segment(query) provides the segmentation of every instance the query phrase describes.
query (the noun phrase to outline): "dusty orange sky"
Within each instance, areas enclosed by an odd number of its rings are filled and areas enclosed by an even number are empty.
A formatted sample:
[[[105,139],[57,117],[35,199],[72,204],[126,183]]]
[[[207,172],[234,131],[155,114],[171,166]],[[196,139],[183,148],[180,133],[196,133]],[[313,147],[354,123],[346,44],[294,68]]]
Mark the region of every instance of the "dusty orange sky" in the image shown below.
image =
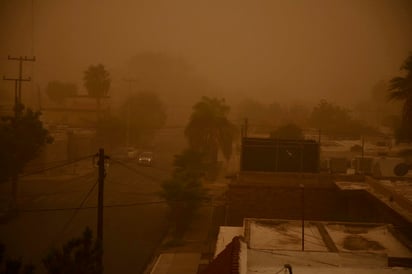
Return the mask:
[[[17,74],[17,64],[8,60],[6,56],[36,56],[37,62],[25,65],[25,70],[33,79],[31,85],[45,86],[48,81],[56,80],[77,82],[80,87],[84,69],[91,64],[102,63],[111,71],[121,67],[134,55],[143,51],[161,52],[182,57],[195,67],[198,73],[215,85],[235,96],[246,96],[268,100],[283,100],[296,99],[317,101],[322,98],[346,104],[367,98],[373,85],[380,80],[386,80],[399,74],[399,67],[412,49],[412,1],[400,0],[212,0],[205,1],[183,0],[72,0],[68,1],[40,0],[0,0],[1,27],[0,66],[2,76],[10,77]],[[11,85],[2,81],[0,87],[10,89]]]

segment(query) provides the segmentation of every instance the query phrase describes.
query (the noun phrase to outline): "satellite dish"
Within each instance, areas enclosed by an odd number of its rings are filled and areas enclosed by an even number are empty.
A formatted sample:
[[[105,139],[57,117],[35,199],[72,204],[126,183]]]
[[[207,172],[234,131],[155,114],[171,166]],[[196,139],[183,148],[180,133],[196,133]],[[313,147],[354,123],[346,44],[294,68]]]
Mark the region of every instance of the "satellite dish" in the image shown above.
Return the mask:
[[[395,175],[400,176],[405,176],[408,172],[410,167],[411,166],[405,163],[400,163],[396,165],[393,170]]]

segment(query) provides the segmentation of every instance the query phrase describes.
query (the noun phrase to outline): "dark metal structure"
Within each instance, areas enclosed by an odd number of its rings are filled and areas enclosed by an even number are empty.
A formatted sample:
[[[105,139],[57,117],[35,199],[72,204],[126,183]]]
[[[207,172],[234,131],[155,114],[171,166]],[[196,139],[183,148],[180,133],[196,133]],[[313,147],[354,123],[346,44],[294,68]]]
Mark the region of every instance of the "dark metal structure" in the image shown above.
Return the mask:
[[[254,138],[242,137],[242,148],[240,164],[241,171],[252,171],[275,172],[294,172],[315,173],[319,172],[319,158],[320,152],[319,147],[319,143],[313,140],[295,140],[283,139],[261,138]]]

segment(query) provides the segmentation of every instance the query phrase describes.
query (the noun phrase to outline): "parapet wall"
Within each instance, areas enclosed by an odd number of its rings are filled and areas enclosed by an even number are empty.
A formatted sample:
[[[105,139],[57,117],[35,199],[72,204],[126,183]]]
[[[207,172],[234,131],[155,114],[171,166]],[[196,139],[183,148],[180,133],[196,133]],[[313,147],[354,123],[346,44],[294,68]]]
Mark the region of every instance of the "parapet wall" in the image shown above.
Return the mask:
[[[262,172],[240,172],[236,178],[230,184],[243,185],[264,185],[282,187],[300,187],[300,185],[313,187],[318,188],[335,188],[334,183],[336,180],[353,181],[364,181],[365,179],[363,175],[344,175],[340,174],[320,173],[288,173],[284,172],[280,173]]]
[[[241,174],[229,184],[227,195],[226,218],[226,225],[241,226],[244,218],[292,219],[299,219],[303,217],[307,220],[334,221],[393,223],[395,227],[403,228],[402,231],[412,230],[412,224],[403,218],[400,214],[389,207],[366,190],[341,190],[335,185],[334,180],[342,180],[348,182],[352,180],[367,184],[363,177],[355,176],[338,178],[330,174],[318,174],[280,173],[274,174],[253,172]],[[408,235],[411,239],[412,235]]]

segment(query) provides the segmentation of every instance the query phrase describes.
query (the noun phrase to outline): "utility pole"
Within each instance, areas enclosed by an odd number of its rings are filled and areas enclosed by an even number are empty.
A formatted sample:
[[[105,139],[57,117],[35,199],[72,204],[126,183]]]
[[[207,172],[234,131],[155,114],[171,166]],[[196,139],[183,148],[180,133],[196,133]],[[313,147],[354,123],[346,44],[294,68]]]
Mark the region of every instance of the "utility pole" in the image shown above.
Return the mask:
[[[26,79],[22,78],[23,62],[26,61],[35,61],[35,57],[31,58],[24,57],[20,56],[19,58],[7,56],[9,60],[15,60],[19,61],[19,78],[7,78],[3,76],[3,80],[14,81],[15,83],[15,93],[14,112],[16,123],[19,116],[23,109],[22,106],[23,106],[21,96],[21,87],[23,81],[29,81],[32,79],[28,78]],[[17,171],[15,170],[12,175],[11,181],[12,187],[11,192],[12,198],[12,202],[11,207],[14,211],[17,209],[18,199],[18,181],[19,175]]]
[[[244,121],[244,137],[247,137],[248,135],[248,118],[245,118]]]
[[[29,58],[27,56],[21,57],[23,56],[18,57],[14,57],[8,56],[8,60],[20,61],[19,62],[19,67],[18,90],[18,96],[20,104],[21,102],[21,82],[25,80],[22,78],[23,70],[23,62],[25,61],[29,61],[33,62],[36,61],[35,57]]]
[[[321,130],[319,127],[318,132],[318,175],[319,175],[321,168]]]
[[[15,117],[17,117],[19,113],[19,108],[22,103],[21,102],[21,94],[18,93],[18,90],[19,82],[24,81],[30,81],[31,79],[30,77],[25,79],[17,78],[9,78],[3,77],[3,80],[10,81],[14,81],[15,83],[15,92],[14,105],[14,109]]]
[[[100,274],[104,273],[103,272],[103,219],[104,197],[104,180],[106,175],[105,166],[105,160],[109,158],[104,155],[104,149],[100,147],[98,154],[98,197],[97,232],[97,244],[99,248],[99,254],[97,259],[98,269]]]
[[[301,246],[301,250],[304,251],[304,234],[305,226],[304,228],[305,218],[305,207],[304,190],[304,185],[302,184],[300,184],[301,192],[301,239],[302,237]]]

